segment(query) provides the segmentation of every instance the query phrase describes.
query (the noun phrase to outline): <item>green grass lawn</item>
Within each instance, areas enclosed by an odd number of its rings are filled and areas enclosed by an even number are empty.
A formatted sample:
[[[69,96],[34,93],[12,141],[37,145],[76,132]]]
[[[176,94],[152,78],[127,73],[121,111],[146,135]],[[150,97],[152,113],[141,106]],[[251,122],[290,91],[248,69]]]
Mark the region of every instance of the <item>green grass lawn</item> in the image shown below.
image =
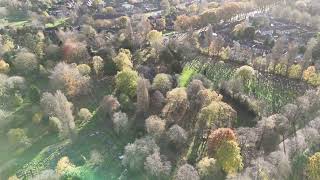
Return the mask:
[[[66,23],[66,21],[70,18],[62,18],[55,20],[53,23],[49,23],[45,24],[45,28],[53,28],[57,27]]]

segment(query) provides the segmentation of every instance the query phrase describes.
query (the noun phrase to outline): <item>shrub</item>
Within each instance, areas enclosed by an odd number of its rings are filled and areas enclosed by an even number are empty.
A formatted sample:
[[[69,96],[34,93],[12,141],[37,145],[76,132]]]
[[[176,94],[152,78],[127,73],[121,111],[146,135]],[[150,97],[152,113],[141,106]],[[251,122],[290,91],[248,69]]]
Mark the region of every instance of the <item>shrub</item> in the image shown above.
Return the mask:
[[[149,155],[144,163],[144,168],[145,170],[151,177],[159,179],[167,179],[169,176],[171,172],[171,163],[168,161],[163,160],[163,158],[161,158],[160,153],[157,151],[150,155]]]
[[[30,74],[38,71],[39,69],[39,65],[38,61],[36,57],[33,53],[25,52],[19,52],[16,57],[12,62],[12,63],[14,67],[18,72],[18,73],[25,74]]]
[[[297,64],[295,64],[291,66],[290,67],[288,70],[288,76],[289,78],[298,79],[300,78],[302,73],[302,69],[301,65]]]
[[[118,134],[127,132],[128,128],[129,128],[129,124],[127,114],[122,112],[117,112],[113,114],[113,118],[112,119],[113,123],[113,127],[116,133]]]
[[[178,169],[174,177],[175,180],[200,180],[200,179],[199,175],[197,171],[193,166],[188,164],[185,164],[178,168]]]
[[[187,137],[187,132],[181,127],[177,125],[173,125],[167,132],[167,136],[171,144],[172,144],[177,148],[175,149],[179,149],[181,148],[186,144],[188,136]]]
[[[158,138],[162,135],[165,130],[165,128],[166,122],[157,116],[155,115],[151,115],[153,116],[148,117],[145,122],[146,131],[152,136],[156,138]]]
[[[134,97],[136,94],[137,84],[138,78],[138,74],[136,71],[129,69],[124,69],[124,70],[117,73],[116,78],[116,87],[117,91],[121,92],[129,96],[130,97]]]
[[[4,73],[5,74],[9,72],[10,70],[10,65],[3,60],[0,60],[0,73]]]
[[[153,89],[158,90],[163,93],[165,93],[171,89],[172,89],[172,85],[173,87],[171,80],[170,75],[161,73],[159,74],[157,74],[153,80],[152,87]]]
[[[70,96],[74,96],[82,94],[86,94],[89,92],[90,82],[90,77],[84,76],[83,76],[75,66],[63,63],[58,63],[55,67],[50,76],[50,82],[53,86],[55,89],[59,89],[63,90],[66,94]]]
[[[78,113],[78,117],[79,117],[81,121],[89,121],[93,116],[91,112],[86,108],[81,108],[79,112]]]
[[[144,168],[144,163],[147,157],[155,152],[159,151],[159,148],[153,139],[149,137],[145,137],[140,139],[135,140],[135,142],[131,144],[126,145],[124,153],[124,157],[122,161],[122,164],[127,167],[131,170],[134,171],[138,171]]]
[[[243,169],[242,157],[240,153],[240,149],[237,142],[233,141],[224,141],[218,149],[216,155],[217,161],[218,163],[227,174],[231,174],[236,173],[241,170]]]
[[[79,72],[82,76],[89,76],[91,72],[91,69],[89,65],[85,64],[81,64],[77,66],[77,68]]]

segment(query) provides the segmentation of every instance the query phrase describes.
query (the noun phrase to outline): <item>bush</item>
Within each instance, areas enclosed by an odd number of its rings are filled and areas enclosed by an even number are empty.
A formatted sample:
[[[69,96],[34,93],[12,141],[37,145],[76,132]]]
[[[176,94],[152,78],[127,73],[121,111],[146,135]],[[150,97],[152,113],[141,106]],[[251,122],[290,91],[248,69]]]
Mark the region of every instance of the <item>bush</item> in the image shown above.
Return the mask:
[[[124,70],[117,73],[116,78],[116,90],[127,95],[132,98],[133,97],[136,95],[137,84],[138,78],[138,74],[136,71],[129,69],[124,69]]]
[[[172,84],[171,78],[170,75],[161,73],[159,74],[157,74],[154,79],[152,84],[152,88],[156,90],[158,90],[163,93],[165,93],[170,90],[171,90],[173,85]]]
[[[166,124],[165,120],[163,120],[157,116],[155,115],[151,115],[153,116],[148,117],[145,122],[146,131],[152,136],[156,138],[158,138],[162,135],[165,130],[165,126]]]
[[[16,57],[12,62],[13,65],[15,69],[18,73],[25,74],[25,75],[33,73],[38,72],[39,68],[39,64],[37,59],[36,57],[33,53],[27,52],[19,52]]]
[[[117,112],[113,114],[113,118],[112,119],[113,123],[113,127],[116,133],[119,134],[124,133],[128,131],[129,127],[128,117],[126,113],[121,112]]]
[[[275,74],[279,75],[286,76],[287,72],[287,65],[283,63],[278,63],[275,67]]]

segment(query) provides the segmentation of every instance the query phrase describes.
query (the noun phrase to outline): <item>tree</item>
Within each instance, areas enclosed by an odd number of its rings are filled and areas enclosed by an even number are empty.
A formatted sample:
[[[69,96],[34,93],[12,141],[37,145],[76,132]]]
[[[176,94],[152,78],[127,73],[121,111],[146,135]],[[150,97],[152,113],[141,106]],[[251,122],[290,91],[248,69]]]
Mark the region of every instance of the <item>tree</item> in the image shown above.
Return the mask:
[[[58,90],[55,94],[47,93],[43,93],[40,103],[42,109],[45,114],[51,117],[57,117],[59,120],[61,124],[60,135],[64,137],[68,137],[74,140],[76,131],[75,126],[74,118],[72,112],[72,108],[73,104],[67,100],[65,96],[62,92]]]
[[[87,46],[85,43],[67,39],[64,43],[62,48],[64,60],[68,63],[87,63],[90,57],[89,52],[88,54]]]
[[[55,67],[50,76],[49,75],[50,81],[50,82],[55,89],[60,89],[65,92],[68,96],[74,96],[88,93],[90,88],[90,77],[82,75],[79,70],[76,66],[64,63],[58,63]]]
[[[0,73],[4,73],[5,74],[9,72],[10,70],[10,65],[3,60],[0,59]]]
[[[171,78],[170,75],[162,73],[158,74],[157,74],[154,79],[152,84],[152,88],[156,90],[158,90],[163,93],[167,93],[167,91],[171,90],[173,85],[172,84]]]
[[[116,97],[115,97],[112,95],[105,95],[103,99],[100,104],[100,108],[106,113],[110,116],[112,116],[114,112],[115,112],[120,108],[120,104]]]
[[[188,135],[187,137],[187,132],[182,128],[178,125],[173,125],[167,132],[167,136],[169,140],[169,142],[173,145],[174,145],[177,150],[181,149],[185,144],[187,141]]]
[[[223,97],[219,94],[213,90],[207,89],[203,89],[205,90],[201,90],[197,93],[197,97],[196,100],[198,105],[202,108],[206,106],[210,105],[211,102],[216,101],[221,101]]]
[[[114,112],[112,119],[113,123],[113,127],[116,133],[119,134],[126,132],[127,132],[127,131],[129,127],[128,117],[126,113],[120,112],[116,112],[115,114]]]
[[[117,73],[116,78],[116,87],[117,91],[121,92],[129,96],[130,97],[134,97],[136,94],[138,77],[138,73],[136,71],[129,69],[125,69]]]
[[[172,168],[170,161],[165,161],[164,158],[161,157],[159,152],[157,151],[147,157],[145,162],[144,163],[144,168],[148,175],[152,177],[150,178],[162,179],[168,179],[171,172],[171,166]]]
[[[214,155],[216,152],[225,141],[236,141],[236,136],[233,131],[229,128],[220,128],[216,130],[211,130],[211,132],[208,138],[207,142],[208,150],[208,154],[210,155]]]
[[[244,65],[246,66],[243,66],[237,69],[234,76],[239,79],[244,83],[247,83],[254,78],[255,72],[255,70],[250,66]]]
[[[222,173],[220,172],[220,168],[217,163],[215,159],[214,158],[204,157],[197,163],[197,169],[201,178],[202,179],[206,180],[215,179],[220,179],[216,177],[222,177]]]
[[[12,63],[14,67],[17,72],[25,75],[36,72],[39,70],[39,65],[38,61],[36,57],[33,53],[25,52],[19,52],[16,57],[13,61]]]
[[[59,180],[59,176],[54,170],[48,169],[46,170],[44,170],[40,172],[41,173],[37,175],[33,177],[32,176],[32,180]]]
[[[158,138],[164,133],[166,124],[165,120],[164,120],[159,117],[155,115],[153,115],[149,117],[145,120],[145,126],[147,133],[156,138],[156,139]]]
[[[162,113],[165,118],[166,116],[167,121],[171,123],[174,122],[178,123],[178,122],[182,120],[186,112],[189,107],[189,101],[188,103],[187,93],[185,88],[176,88],[172,90],[168,92],[167,93],[167,103],[162,110]]]
[[[161,0],[160,3],[160,5],[165,14],[168,14],[170,10],[170,4],[169,0]]]
[[[138,112],[148,112],[148,110],[150,105],[149,90],[150,85],[151,87],[149,80],[145,79],[141,77],[138,79],[137,88],[137,108]]]
[[[216,156],[217,160],[218,163],[227,174],[231,174],[235,173],[243,169],[242,157],[240,153],[240,149],[237,142],[233,141],[224,141],[221,145],[217,150]]]
[[[130,22],[130,18],[127,16],[122,16],[118,18],[117,21],[117,25],[121,28],[126,28],[127,26]]]
[[[15,129],[10,129],[7,134],[8,141],[10,145],[11,145],[15,148],[23,148],[31,146],[31,140],[27,137],[26,133],[23,129],[17,128]]]
[[[151,94],[150,99],[150,107],[151,107],[150,109],[154,112],[160,112],[164,106],[165,105],[165,101],[166,101],[164,96],[163,95],[160,91],[157,90]]]
[[[284,153],[286,153],[285,145],[284,140],[285,140],[285,136],[288,132],[289,126],[288,128],[289,121],[286,117],[280,114],[276,114],[274,115],[273,115],[269,118],[274,118],[275,124],[276,126],[275,127],[277,132],[282,135],[282,140],[284,149]]]
[[[75,165],[71,162],[70,161],[69,157],[65,156],[61,158],[58,162],[56,166],[56,172],[59,176],[63,175],[63,174],[71,169],[74,169],[75,167]]]
[[[93,67],[95,74],[99,76],[100,75],[103,73],[104,64],[103,59],[99,56],[95,56],[94,55],[93,60],[92,64],[93,62]]]
[[[275,150],[278,146],[280,142],[280,137],[275,128],[276,128],[275,119],[273,118],[264,118],[258,123],[258,127],[262,129],[261,144],[265,153],[267,154]]]
[[[153,139],[149,137],[145,137],[140,139],[136,139],[133,144],[129,143],[129,144],[125,146],[124,156],[122,162],[123,165],[129,168],[129,170],[135,171],[139,171],[143,169],[146,158],[154,153],[159,151],[159,148]]]
[[[316,180],[320,178],[320,152],[318,152],[316,153],[310,157],[309,156],[307,167],[307,176],[312,180]]]
[[[202,108],[199,113],[198,118],[204,129],[207,128],[211,129],[212,128],[227,127],[231,127],[236,117],[236,112],[232,107],[225,103],[221,101],[213,101],[207,106]]]
[[[131,61],[131,54],[129,50],[125,49],[121,49],[119,52],[119,54],[115,57],[114,57],[113,61],[114,61],[117,67],[120,71],[124,70],[126,68],[130,68],[130,70],[133,66],[133,65]]]
[[[163,38],[162,36],[162,32],[158,32],[157,30],[152,30],[147,34],[147,38],[150,44],[153,48],[158,49],[161,47],[162,47],[162,42]]]
[[[289,78],[298,79],[301,77],[302,72],[302,68],[300,64],[294,64],[290,66],[288,70],[288,76]]]
[[[85,64],[80,64],[76,66],[78,67],[77,68],[79,72],[82,76],[89,76],[91,72],[91,67],[89,65]]]
[[[78,117],[79,117],[81,121],[89,121],[93,116],[91,112],[86,108],[81,108],[78,113]]]
[[[199,175],[197,171],[193,166],[188,164],[183,164],[185,165],[180,166],[177,171],[174,177],[175,180],[200,180],[200,179]]]

